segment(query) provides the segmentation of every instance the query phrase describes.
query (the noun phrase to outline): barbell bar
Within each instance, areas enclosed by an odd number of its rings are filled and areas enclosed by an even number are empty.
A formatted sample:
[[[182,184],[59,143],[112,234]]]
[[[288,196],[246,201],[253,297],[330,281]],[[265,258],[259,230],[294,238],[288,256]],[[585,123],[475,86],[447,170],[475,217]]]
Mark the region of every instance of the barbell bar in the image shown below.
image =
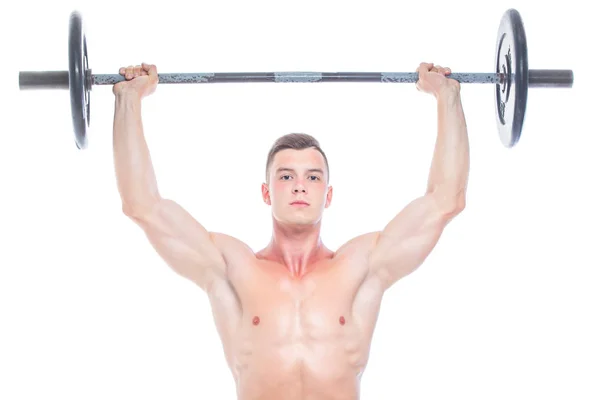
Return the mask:
[[[331,82],[370,82],[393,83],[417,83],[419,73],[396,72],[283,72],[236,72],[214,73],[158,73],[159,84],[225,83],[308,83]],[[69,89],[69,71],[44,71],[34,72],[26,71],[20,73],[20,90],[37,89]],[[573,74],[571,70],[529,70],[528,83],[529,88],[552,88],[571,87],[573,82]],[[505,73],[452,73],[446,76],[461,83],[474,83],[503,85],[507,78]],[[95,74],[90,76],[92,85],[113,85],[125,80],[124,76],[117,74]]]
[[[500,138],[505,147],[513,147],[519,140],[522,132],[526,106],[528,88],[569,88],[573,86],[574,75],[572,70],[562,69],[528,69],[527,43],[522,18],[516,9],[509,9],[503,15],[497,34],[495,61],[495,73],[452,73],[447,76],[463,84],[477,83],[495,85],[496,120]],[[71,97],[71,109],[76,146],[80,149],[86,148],[88,143],[87,130],[90,124],[90,92],[94,85],[113,85],[125,80],[124,76],[117,74],[93,74],[88,65],[87,45],[81,14],[76,11],[71,13],[69,25],[69,71],[20,71],[19,76],[19,86],[21,90],[69,90]],[[418,72],[238,72],[182,73],[158,73],[158,84],[223,83],[304,83],[349,82],[416,83],[418,79]]]

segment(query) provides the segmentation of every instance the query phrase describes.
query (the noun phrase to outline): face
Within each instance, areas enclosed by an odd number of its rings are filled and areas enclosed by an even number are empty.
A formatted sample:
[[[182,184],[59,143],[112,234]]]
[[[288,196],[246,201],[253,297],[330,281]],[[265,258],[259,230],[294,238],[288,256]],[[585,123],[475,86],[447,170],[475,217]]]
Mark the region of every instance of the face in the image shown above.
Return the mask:
[[[299,150],[288,149],[280,151],[276,154],[269,171],[269,182],[262,185],[262,192],[265,203],[272,206],[272,214],[277,221],[287,225],[312,225],[320,222],[323,212],[331,203],[332,189],[327,182],[328,178],[325,160],[321,153],[313,148]],[[296,202],[303,202],[307,204],[300,204]]]

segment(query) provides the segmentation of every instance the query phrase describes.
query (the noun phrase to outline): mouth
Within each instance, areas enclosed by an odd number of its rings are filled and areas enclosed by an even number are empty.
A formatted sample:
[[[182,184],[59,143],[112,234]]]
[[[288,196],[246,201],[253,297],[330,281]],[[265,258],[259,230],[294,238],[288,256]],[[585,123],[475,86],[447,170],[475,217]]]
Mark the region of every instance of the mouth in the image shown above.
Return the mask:
[[[294,201],[296,202],[292,202],[291,205],[294,206],[301,207],[310,205],[308,203],[301,201]]]

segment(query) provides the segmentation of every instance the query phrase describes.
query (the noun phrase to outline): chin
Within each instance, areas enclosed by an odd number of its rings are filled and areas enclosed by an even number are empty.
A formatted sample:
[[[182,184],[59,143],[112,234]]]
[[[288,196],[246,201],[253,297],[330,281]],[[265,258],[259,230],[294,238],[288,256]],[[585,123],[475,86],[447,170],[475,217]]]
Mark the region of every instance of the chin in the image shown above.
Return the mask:
[[[291,218],[290,221],[293,225],[294,224],[302,226],[310,226],[318,224],[320,220],[320,216],[304,216],[306,217],[301,217]]]
[[[303,227],[304,226],[312,226],[317,224],[321,220],[318,218],[307,216],[290,216],[288,217],[284,216],[282,217],[274,216],[275,220],[282,225]]]

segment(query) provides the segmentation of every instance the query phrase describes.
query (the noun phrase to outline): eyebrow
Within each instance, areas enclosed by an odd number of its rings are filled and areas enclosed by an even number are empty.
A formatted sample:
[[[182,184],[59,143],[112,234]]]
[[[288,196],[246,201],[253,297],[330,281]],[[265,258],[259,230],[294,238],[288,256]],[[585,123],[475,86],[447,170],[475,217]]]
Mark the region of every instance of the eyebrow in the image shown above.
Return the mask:
[[[276,173],[284,172],[294,172],[294,170],[290,168],[282,167],[281,167],[276,170]],[[324,174],[324,172],[322,169],[318,168],[312,168],[307,170],[309,171],[307,172],[318,172],[322,174]]]

